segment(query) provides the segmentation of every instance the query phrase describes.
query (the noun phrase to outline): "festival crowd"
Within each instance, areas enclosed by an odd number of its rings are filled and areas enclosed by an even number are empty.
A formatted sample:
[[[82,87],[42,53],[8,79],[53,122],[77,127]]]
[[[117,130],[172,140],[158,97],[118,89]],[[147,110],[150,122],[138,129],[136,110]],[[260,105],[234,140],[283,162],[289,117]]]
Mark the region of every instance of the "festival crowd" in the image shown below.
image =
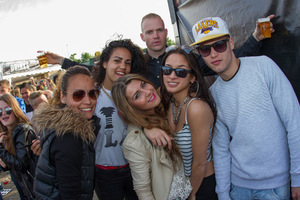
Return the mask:
[[[38,81],[33,78],[12,89],[8,80],[0,80],[0,162],[1,170],[8,170],[21,199],[93,199],[94,192],[100,200],[185,200],[248,200],[252,199],[271,200],[275,199],[290,200],[300,200],[300,108],[298,100],[289,81],[274,61],[266,56],[258,56],[264,37],[257,22],[253,32],[240,48],[235,48],[234,41],[224,20],[218,17],[210,17],[199,20],[191,29],[195,42],[188,46],[166,45],[168,32],[161,17],[154,13],[148,13],[141,21],[141,39],[148,45],[145,53],[129,39],[118,38],[107,42],[101,53],[99,62],[92,66],[81,64],[51,52],[45,52],[48,64],[60,64],[63,70],[59,75],[52,78],[43,78]],[[206,81],[208,76],[214,76],[213,82]],[[270,32],[275,32],[271,23]]]

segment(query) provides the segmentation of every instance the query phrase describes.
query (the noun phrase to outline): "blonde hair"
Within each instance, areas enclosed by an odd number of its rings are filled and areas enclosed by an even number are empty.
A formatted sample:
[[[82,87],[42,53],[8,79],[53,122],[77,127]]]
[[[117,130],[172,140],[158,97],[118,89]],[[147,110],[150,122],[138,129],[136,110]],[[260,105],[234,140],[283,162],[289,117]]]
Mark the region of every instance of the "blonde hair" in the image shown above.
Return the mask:
[[[14,114],[16,119],[13,125],[13,129],[9,129],[1,123],[0,124],[0,130],[1,132],[5,132],[7,133],[7,137],[5,140],[5,147],[8,152],[14,155],[16,155],[14,143],[13,145],[13,136],[12,134],[14,129],[16,125],[23,124],[28,124],[32,126],[32,125],[27,117],[23,112],[19,106],[19,105],[16,99],[12,95],[8,94],[2,94],[4,95],[0,96],[0,100],[4,101],[8,106],[12,108]]]
[[[126,90],[129,83],[133,80],[139,80],[147,83],[152,85],[154,85],[141,75],[135,74],[128,74],[117,79],[113,84],[112,91],[112,97],[115,104],[124,122],[128,124],[132,124],[140,127],[140,126],[148,129],[157,128],[164,130],[169,136],[174,137],[166,121],[166,115],[162,104],[160,103],[154,110],[156,111],[152,114],[141,110],[136,109],[134,106],[129,103],[126,97]],[[170,151],[166,146],[164,149],[169,155],[172,161],[173,167],[176,171],[177,170],[182,160],[180,149],[172,139],[172,148]]]

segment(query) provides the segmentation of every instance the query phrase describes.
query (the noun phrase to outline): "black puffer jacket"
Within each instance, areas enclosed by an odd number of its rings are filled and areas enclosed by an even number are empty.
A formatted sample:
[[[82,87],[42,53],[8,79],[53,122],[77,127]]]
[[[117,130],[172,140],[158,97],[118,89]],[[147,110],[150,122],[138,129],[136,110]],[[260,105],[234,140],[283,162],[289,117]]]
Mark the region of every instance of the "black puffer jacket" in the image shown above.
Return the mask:
[[[36,111],[32,120],[36,129],[40,133],[42,150],[37,164],[34,188],[37,199],[65,199],[69,198],[74,199],[92,199],[94,186],[94,178],[95,154],[93,146],[93,143],[95,139],[94,128],[91,122],[86,119],[82,114],[76,113],[67,107],[63,108],[54,107],[49,105],[41,105]],[[67,161],[66,166],[73,164],[69,162],[75,162],[81,158],[80,173],[75,175],[81,177],[75,184],[80,184],[80,191],[76,190],[72,191],[72,187],[67,190],[62,189],[62,187],[70,186],[74,184],[73,182],[68,183],[64,183],[64,186],[60,185],[62,177],[58,176],[62,170],[66,170],[68,168],[62,167],[65,169],[55,167],[57,163],[55,163],[57,159],[56,155],[61,156],[60,149],[53,151],[55,147],[55,141],[70,135],[72,136],[67,148],[77,150],[75,146],[71,145],[74,140],[74,145],[78,144],[79,139],[82,148],[77,160],[76,159]],[[77,155],[70,155],[70,157],[78,156]],[[71,195],[77,195],[77,198]]]
[[[38,157],[32,153],[30,149],[30,145],[33,139],[36,139],[37,137],[31,126],[27,124],[19,124],[14,128],[13,133],[13,143],[15,147],[16,151],[16,156],[12,155],[5,149],[3,145],[0,145],[0,157],[7,166],[6,170],[7,169],[13,173],[27,198],[30,199],[34,199],[33,186],[33,178],[35,174],[35,169]]]

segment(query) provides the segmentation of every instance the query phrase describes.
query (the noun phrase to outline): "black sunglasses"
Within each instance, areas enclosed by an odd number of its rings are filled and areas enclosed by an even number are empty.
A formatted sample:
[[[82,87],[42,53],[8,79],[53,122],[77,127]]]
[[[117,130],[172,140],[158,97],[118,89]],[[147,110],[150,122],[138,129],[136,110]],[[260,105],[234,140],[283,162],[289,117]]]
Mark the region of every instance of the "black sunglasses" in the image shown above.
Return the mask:
[[[88,91],[81,90],[77,90],[73,92],[69,92],[65,91],[67,93],[72,94],[73,99],[75,102],[79,102],[80,101],[84,98],[87,93],[90,99],[91,98],[93,100],[97,100],[98,97],[100,92],[99,89],[93,89]]]
[[[0,109],[0,118],[3,114],[4,111],[7,115],[10,115],[13,111],[14,110],[10,107],[6,107],[3,111],[3,109]]]
[[[221,53],[225,51],[226,51],[227,47],[227,42],[230,40],[228,39],[223,39],[225,40],[221,40],[214,43],[210,45],[205,45],[196,47],[196,48],[201,55],[202,57],[206,57],[210,55],[211,51],[211,47],[213,47],[216,52]]]
[[[174,71],[177,77],[184,78],[188,75],[186,74],[193,72],[190,70],[179,68],[175,69],[170,67],[164,66],[162,66],[161,69],[163,75],[169,75]]]
[[[167,53],[172,50],[182,49],[183,50],[188,54],[191,54],[193,52],[194,48],[190,46],[186,45],[179,46],[177,45],[170,45],[172,46],[168,46],[165,51]]]

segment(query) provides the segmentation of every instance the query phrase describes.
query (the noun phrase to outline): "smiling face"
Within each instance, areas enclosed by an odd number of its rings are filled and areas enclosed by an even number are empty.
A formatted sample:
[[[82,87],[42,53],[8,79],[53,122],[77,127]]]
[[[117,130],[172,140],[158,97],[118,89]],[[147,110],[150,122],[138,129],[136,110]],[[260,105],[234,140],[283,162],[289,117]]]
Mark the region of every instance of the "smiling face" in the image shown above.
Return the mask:
[[[106,70],[106,75],[103,84],[105,88],[110,90],[112,86],[112,83],[120,77],[124,75],[129,73],[131,68],[132,57],[130,51],[125,48],[122,47],[114,49],[108,61],[103,63],[103,66]]]
[[[61,102],[65,104],[76,112],[82,113],[88,119],[90,119],[93,115],[96,106],[97,100],[94,100],[89,97],[87,93],[85,95],[83,99],[79,101],[74,101],[73,96],[73,92],[79,90],[83,90],[87,92],[94,89],[94,83],[92,79],[88,76],[83,74],[78,74],[73,76],[69,79],[66,93],[65,97],[61,92]]]
[[[178,94],[183,96],[186,97],[191,83],[195,81],[194,75],[192,73],[188,73],[186,77],[185,78],[181,78],[177,76],[176,75],[174,70],[170,75],[163,75],[163,82],[165,87],[168,92],[173,94],[174,97]],[[176,53],[172,53],[174,54],[171,54],[167,57],[165,62],[165,66],[175,69],[184,69],[191,70],[191,69],[187,60],[185,56],[181,54]]]
[[[0,118],[1,123],[8,128],[12,127],[16,119],[14,112],[12,112],[9,114],[8,115],[5,111],[5,107],[6,108],[10,106],[4,101],[0,100],[0,108],[2,111],[2,116]]]
[[[157,92],[154,87],[150,84],[146,82],[139,80],[133,80],[127,85],[126,90],[126,97],[129,103],[134,107],[139,110],[144,111],[154,112],[154,108],[158,106],[161,100]]]

